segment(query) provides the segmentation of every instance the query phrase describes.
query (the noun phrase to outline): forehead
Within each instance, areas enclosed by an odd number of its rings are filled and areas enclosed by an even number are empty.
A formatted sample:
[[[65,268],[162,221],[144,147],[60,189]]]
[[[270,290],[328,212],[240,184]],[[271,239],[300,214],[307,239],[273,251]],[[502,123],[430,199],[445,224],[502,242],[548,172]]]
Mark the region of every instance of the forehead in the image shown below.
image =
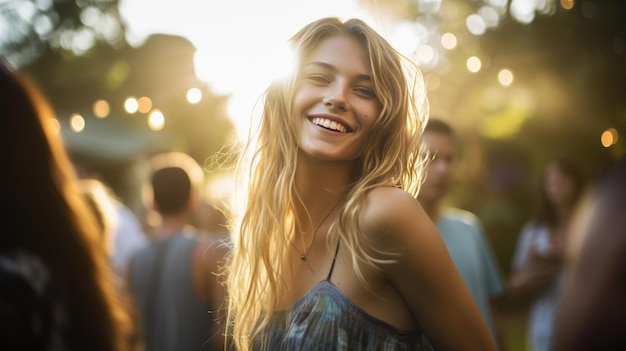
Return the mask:
[[[329,64],[337,69],[356,73],[371,75],[371,69],[369,56],[364,46],[355,38],[346,34],[340,34],[327,37],[323,39],[306,54],[303,58],[303,67],[311,63],[318,62]]]

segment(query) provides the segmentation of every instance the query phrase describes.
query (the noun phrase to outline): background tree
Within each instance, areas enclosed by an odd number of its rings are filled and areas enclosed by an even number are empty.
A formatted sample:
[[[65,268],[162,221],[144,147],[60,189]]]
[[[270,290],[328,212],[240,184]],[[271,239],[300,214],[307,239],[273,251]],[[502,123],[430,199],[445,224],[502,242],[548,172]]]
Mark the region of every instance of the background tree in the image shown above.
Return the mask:
[[[52,52],[60,52],[79,56],[87,52],[98,42],[103,42],[114,47],[118,47],[125,44],[124,37],[124,29],[117,10],[118,0],[7,0],[0,2],[0,37],[0,51],[8,63],[15,67],[23,67]]]

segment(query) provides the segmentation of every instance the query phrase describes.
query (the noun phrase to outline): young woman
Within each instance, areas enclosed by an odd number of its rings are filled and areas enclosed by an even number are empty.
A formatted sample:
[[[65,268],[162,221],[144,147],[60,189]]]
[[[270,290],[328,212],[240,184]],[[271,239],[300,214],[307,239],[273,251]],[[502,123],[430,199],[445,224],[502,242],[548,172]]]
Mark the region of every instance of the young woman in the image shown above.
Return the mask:
[[[547,162],[542,175],[536,216],[525,225],[519,237],[512,263],[512,271],[509,289],[511,294],[532,297],[527,335],[530,349],[534,351],[551,351],[551,342],[554,319],[563,267],[563,260],[570,229],[570,222],[580,198],[585,188],[585,182],[581,170],[575,165],[564,159],[555,158]]]
[[[324,18],[306,25],[291,40],[297,55],[292,77],[276,82],[266,90],[261,124],[257,137],[247,147],[249,157],[242,157],[240,167],[247,186],[243,213],[232,230],[235,234],[234,250],[228,266],[229,316],[229,334],[238,350],[429,350],[433,346],[438,350],[495,350],[494,343],[475,303],[454,266],[436,229],[415,199],[424,158],[419,152],[419,138],[427,117],[427,104],[420,73],[412,63],[400,55],[378,34],[361,20],[351,19],[343,22],[335,18]]]

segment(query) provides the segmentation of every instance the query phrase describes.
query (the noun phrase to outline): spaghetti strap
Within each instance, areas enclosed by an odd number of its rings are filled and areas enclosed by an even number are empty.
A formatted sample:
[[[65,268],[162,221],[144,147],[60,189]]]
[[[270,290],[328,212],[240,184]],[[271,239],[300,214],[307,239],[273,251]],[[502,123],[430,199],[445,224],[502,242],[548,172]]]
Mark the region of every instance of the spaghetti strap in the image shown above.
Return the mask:
[[[330,281],[334,268],[335,263],[339,248],[340,240],[339,238],[337,245],[335,253],[333,259],[330,269],[329,273],[326,280],[329,281]]]

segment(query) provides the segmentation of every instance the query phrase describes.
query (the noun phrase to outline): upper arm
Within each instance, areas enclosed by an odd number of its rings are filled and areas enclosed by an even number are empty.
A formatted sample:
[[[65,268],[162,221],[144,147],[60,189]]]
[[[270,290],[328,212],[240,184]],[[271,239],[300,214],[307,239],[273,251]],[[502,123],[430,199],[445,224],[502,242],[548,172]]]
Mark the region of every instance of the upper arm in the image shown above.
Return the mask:
[[[435,227],[415,198],[403,190],[392,188],[378,188],[370,194],[363,218],[363,230],[382,251],[399,253],[394,264],[382,265],[381,268],[390,283],[406,303],[435,347],[442,350],[493,350],[494,346],[490,334],[479,310],[450,257],[444,243]]]

